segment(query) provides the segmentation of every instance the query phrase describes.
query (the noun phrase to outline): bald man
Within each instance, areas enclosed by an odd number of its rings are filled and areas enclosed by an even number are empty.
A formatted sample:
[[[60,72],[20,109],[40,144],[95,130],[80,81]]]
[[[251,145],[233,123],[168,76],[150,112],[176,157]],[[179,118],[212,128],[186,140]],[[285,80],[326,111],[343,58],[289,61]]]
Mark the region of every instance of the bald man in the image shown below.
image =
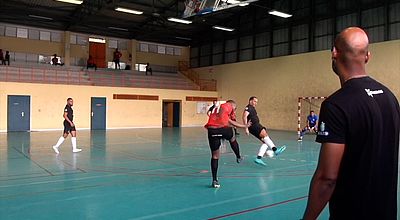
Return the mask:
[[[311,181],[307,206],[303,218],[307,220],[316,219],[325,206],[329,202],[330,219],[377,219],[382,220],[397,219],[397,198],[398,160],[400,112],[399,104],[392,92],[387,88],[367,75],[365,67],[371,57],[368,48],[369,41],[366,34],[361,28],[351,27],[342,31],[335,40],[332,50],[332,69],[338,76],[342,87],[322,103],[320,114],[319,126],[316,141],[321,143],[321,147],[318,165]]]

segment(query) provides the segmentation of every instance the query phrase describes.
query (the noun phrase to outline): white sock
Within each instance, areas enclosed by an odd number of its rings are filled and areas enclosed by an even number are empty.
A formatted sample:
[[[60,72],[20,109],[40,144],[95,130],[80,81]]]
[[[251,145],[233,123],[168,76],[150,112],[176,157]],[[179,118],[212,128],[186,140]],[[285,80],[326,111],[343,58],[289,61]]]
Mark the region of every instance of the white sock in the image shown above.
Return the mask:
[[[66,139],[62,136],[61,136],[55,146],[56,147],[58,148],[64,141]]]
[[[257,156],[263,157],[267,150],[268,146],[266,144],[262,144],[260,148]]]
[[[71,139],[72,145],[73,150],[77,149],[77,142],[76,137],[72,137]]]
[[[271,150],[275,147],[276,147],[272,140],[271,140],[269,136],[267,136],[263,138],[263,142],[269,147],[267,148]]]

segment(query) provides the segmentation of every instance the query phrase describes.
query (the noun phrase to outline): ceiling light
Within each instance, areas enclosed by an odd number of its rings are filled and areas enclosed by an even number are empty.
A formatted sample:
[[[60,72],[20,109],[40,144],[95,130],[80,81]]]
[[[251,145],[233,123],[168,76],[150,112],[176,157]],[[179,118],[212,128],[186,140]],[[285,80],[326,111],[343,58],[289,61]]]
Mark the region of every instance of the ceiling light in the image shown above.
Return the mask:
[[[180,37],[178,36],[174,38],[177,38],[175,39],[188,40],[189,41],[193,39],[185,37]]]
[[[178,23],[189,24],[193,22],[191,21],[182,19],[174,18],[170,17],[169,19],[168,17],[168,21],[176,22]]]
[[[99,38],[97,38],[89,37],[89,42],[101,43],[105,43],[106,42],[105,39]]]
[[[41,19],[48,20],[53,20],[53,18],[41,16],[35,15],[28,15],[29,17]]]
[[[290,14],[285,13],[274,10],[272,10],[268,12],[269,14],[284,18],[288,18],[293,16]]]
[[[226,31],[230,31],[229,32],[236,30],[234,28],[230,28],[221,26],[218,26],[216,25],[212,27],[215,29]]]
[[[240,4],[238,5],[243,7],[249,5],[249,3],[238,3]]]
[[[112,27],[112,26],[107,28],[117,30],[124,31],[129,31],[129,30],[124,28],[114,27]]]
[[[58,1],[67,3],[76,4],[82,4],[83,2],[83,0],[55,0]]]
[[[238,0],[227,0],[226,2],[229,4],[237,4],[241,2]]]
[[[143,11],[134,10],[120,7],[118,7],[114,10],[127,13],[135,14],[138,15],[143,14]]]

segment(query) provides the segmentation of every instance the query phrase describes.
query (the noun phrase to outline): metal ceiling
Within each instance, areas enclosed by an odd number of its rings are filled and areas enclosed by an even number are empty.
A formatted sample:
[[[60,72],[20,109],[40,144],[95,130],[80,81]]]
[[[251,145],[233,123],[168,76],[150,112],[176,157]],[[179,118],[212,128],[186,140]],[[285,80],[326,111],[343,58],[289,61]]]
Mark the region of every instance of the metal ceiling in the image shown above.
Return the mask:
[[[360,5],[375,4],[381,1],[375,0],[358,0],[354,1],[336,0],[258,0],[244,7],[234,7],[224,10],[217,11],[209,14],[193,16],[188,18],[194,22],[188,25],[171,22],[166,19],[170,17],[182,17],[185,6],[185,0],[85,0],[81,5],[77,5],[50,0],[0,0],[0,22],[44,28],[106,36],[179,45],[195,45],[204,42],[240,36],[247,34],[253,34],[259,31],[257,21],[272,16],[267,13],[269,9],[276,9],[294,14],[291,19],[272,18],[268,28],[277,28],[316,17],[313,9],[323,2],[334,2],[328,4],[335,5],[352,4],[351,10],[359,10]],[[134,15],[115,11],[116,6],[144,11],[143,15]],[[229,33],[212,29],[212,25],[220,25],[235,28],[234,32]],[[330,17],[333,10],[325,13]],[[44,19],[37,16],[47,17],[51,19]]]
[[[101,35],[115,37],[182,45],[189,45],[199,40],[213,32],[217,34],[224,34],[210,28],[214,25],[234,25],[233,21],[237,21],[237,15],[252,12],[252,7],[264,7],[268,2],[260,0],[245,7],[236,7],[218,11],[213,13],[201,16],[194,16],[187,19],[194,21],[189,25],[181,24],[168,21],[167,18],[172,17],[182,17],[185,6],[185,1],[181,0],[85,0],[81,5],[77,5],[50,0],[0,0],[0,22],[60,30]],[[120,12],[113,10],[117,7],[122,7],[144,11],[143,15],[134,15]],[[39,17],[52,18],[50,19],[44,19]]]

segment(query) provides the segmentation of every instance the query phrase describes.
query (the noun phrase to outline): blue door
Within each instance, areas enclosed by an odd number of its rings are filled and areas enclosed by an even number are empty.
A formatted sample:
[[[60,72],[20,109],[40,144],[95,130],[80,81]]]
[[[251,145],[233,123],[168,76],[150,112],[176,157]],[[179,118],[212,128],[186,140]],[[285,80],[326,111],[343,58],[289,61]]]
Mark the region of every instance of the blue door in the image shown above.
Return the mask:
[[[92,97],[91,100],[91,129],[94,130],[105,130],[106,128],[106,98],[98,97]]]
[[[8,102],[7,123],[7,130],[10,131],[29,131],[30,129],[30,96],[10,95],[8,95]]]

